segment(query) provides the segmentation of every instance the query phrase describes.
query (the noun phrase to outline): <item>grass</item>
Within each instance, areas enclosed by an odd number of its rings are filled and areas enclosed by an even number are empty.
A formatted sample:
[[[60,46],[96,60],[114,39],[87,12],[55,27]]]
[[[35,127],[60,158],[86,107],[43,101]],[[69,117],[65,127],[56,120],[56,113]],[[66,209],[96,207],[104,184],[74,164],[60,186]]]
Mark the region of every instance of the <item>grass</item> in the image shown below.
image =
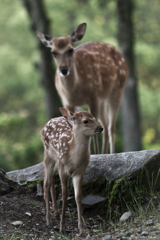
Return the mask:
[[[84,218],[83,219],[86,231],[89,236],[88,239],[94,239],[96,235],[96,239],[102,239],[106,235],[118,236],[119,233],[125,233],[128,231],[132,231],[132,235],[137,234],[138,230],[141,232],[145,230],[149,232],[150,234],[150,239],[156,240],[160,239],[160,192],[156,191],[156,184],[158,180],[159,174],[154,179],[154,175],[150,179],[147,171],[145,175],[147,184],[142,186],[141,176],[127,178],[125,177],[119,180],[113,181],[106,183],[103,179],[102,182],[103,187],[99,188],[102,190],[101,194],[106,195],[106,200],[105,205],[103,205],[97,210],[98,212],[92,216],[92,209],[88,210],[83,214]],[[20,229],[16,229],[16,231],[8,236],[6,234],[0,226],[0,239],[7,240],[24,240],[28,239],[27,231],[23,234]],[[67,232],[73,230],[76,222],[77,226],[77,212],[75,212],[75,202],[73,203],[69,203],[70,207],[66,212],[66,218],[70,223],[71,228],[66,227]],[[55,232],[54,229],[50,231],[51,236],[47,239],[79,239],[78,235],[78,231],[73,231],[68,235],[62,236],[59,232]],[[119,222],[121,215],[127,211],[132,211],[132,217],[126,222]],[[92,186],[93,193],[100,183],[99,180],[94,182],[94,186]],[[159,236],[151,236],[152,230],[159,231]],[[151,219],[151,215],[153,222],[153,226],[147,226],[146,222]],[[36,233],[30,238],[33,240],[37,240]],[[35,206],[38,205],[30,201],[28,204]],[[59,221],[57,221],[55,226],[59,226]],[[87,188],[85,187],[85,191],[88,192]],[[58,227],[55,229],[58,230]]]
[[[146,221],[151,218],[149,216],[153,216],[154,223],[155,225],[155,229],[156,229],[160,230],[160,212],[156,210],[159,209],[160,211],[160,204],[156,205],[155,204],[151,204],[151,200],[150,199],[149,203],[144,206],[141,206],[141,207],[140,211],[136,212],[133,213],[133,216],[131,220],[123,223],[119,222],[119,218],[118,217],[116,221],[110,220],[112,219],[107,220],[103,218],[104,217],[98,215],[87,219],[85,217],[84,222],[87,234],[91,236],[87,238],[89,239],[94,239],[95,235],[97,239],[101,239],[106,235],[118,236],[119,233],[124,233],[128,231],[132,231],[133,235],[137,232],[138,229],[142,230],[140,231],[146,230],[147,226],[145,226]],[[0,229],[0,239],[7,240],[24,240],[28,239],[28,235],[26,234],[21,233],[19,229],[18,229],[12,234],[10,236],[6,236],[4,232],[3,233],[1,227]],[[51,236],[46,239],[64,239],[68,240],[73,239],[79,239],[78,234],[75,237],[75,234],[71,232],[70,236],[63,236],[57,232],[56,233],[52,231],[51,232]],[[68,215],[70,219],[71,222],[75,219],[70,215],[73,213],[68,213]],[[37,240],[36,233],[32,236],[31,240]],[[158,240],[159,238],[158,236],[154,236],[154,237],[149,239]],[[159,192],[157,196],[158,202],[159,200]],[[146,213],[146,209],[150,209],[147,211]]]
[[[27,204],[30,205],[34,206],[38,208],[39,208],[39,206],[36,202],[32,201],[26,201]]]

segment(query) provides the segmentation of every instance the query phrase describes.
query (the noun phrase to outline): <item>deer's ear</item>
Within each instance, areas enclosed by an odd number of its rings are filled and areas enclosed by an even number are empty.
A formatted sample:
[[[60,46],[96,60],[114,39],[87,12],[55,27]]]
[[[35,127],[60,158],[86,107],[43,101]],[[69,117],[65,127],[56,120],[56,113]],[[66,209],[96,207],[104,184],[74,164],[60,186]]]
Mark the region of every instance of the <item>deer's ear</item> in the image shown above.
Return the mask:
[[[52,45],[52,40],[53,38],[46,34],[43,34],[37,31],[36,33],[38,37],[41,41],[46,47],[50,47],[51,49]]]
[[[74,107],[74,112],[76,113],[81,111],[85,111],[83,109],[77,106]]]
[[[78,26],[73,32],[71,35],[71,39],[73,43],[74,43],[81,40],[83,37],[85,33],[87,24],[85,23],[83,23],[79,25]]]
[[[62,115],[69,120],[74,120],[75,118],[75,117],[74,113],[73,113],[67,109],[65,108],[60,107],[59,109]]]

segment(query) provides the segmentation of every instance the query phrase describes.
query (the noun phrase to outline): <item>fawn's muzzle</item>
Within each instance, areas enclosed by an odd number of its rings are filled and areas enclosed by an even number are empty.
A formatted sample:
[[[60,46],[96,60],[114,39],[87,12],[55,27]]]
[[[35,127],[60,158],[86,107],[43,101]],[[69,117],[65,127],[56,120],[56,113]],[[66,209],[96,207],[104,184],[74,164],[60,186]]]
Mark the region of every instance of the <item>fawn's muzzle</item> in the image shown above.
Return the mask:
[[[96,133],[101,133],[103,131],[103,127],[102,126],[98,126],[95,130]]]
[[[99,127],[101,132],[103,131],[103,127],[101,126]]]
[[[66,76],[68,73],[68,67],[61,67],[59,68],[62,75]]]

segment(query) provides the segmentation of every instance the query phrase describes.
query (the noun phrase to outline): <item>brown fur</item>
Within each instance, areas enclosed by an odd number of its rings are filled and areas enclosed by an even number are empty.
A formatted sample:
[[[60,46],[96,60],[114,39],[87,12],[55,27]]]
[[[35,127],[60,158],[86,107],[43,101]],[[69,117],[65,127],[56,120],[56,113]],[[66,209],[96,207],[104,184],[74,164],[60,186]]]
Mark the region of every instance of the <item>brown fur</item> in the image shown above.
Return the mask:
[[[60,224],[60,229],[63,233],[65,230],[65,212],[67,197],[68,196],[67,189],[67,184],[69,176],[72,176],[75,193],[75,199],[77,204],[78,216],[78,227],[80,232],[84,237],[85,233],[83,222],[82,220],[81,197],[81,187],[83,180],[84,173],[86,169],[89,162],[90,152],[90,136],[100,133],[103,129],[96,121],[94,117],[89,113],[77,107],[76,109],[76,113],[72,114],[67,109],[61,108],[60,110],[63,115],[63,117],[56,118],[52,119],[43,127],[42,132],[42,141],[44,145],[44,163],[45,169],[44,192],[44,196],[46,203],[46,216],[47,224],[51,224],[51,219],[49,203],[49,195],[51,191],[52,203],[52,207],[54,211],[55,216],[59,215],[58,207],[56,201],[54,181],[55,174],[58,170],[62,185],[62,197],[63,201],[62,212],[62,216]]]
[[[81,40],[82,36],[85,34],[86,24],[80,24],[75,30],[71,36],[57,38],[53,38],[48,44],[52,51],[56,51],[57,55],[53,55],[55,61],[57,66],[55,85],[65,107],[72,111],[75,105],[80,105],[87,104],[91,112],[97,120],[100,120],[104,128],[102,153],[107,153],[108,145],[108,140],[110,143],[110,152],[114,153],[115,137],[115,124],[118,111],[120,106],[124,85],[128,75],[128,68],[124,59],[114,46],[99,42],[87,42],[75,48],[73,54],[69,54],[67,51],[77,41]],[[68,71],[67,75],[62,75],[61,70],[62,67],[67,67]],[[98,147],[97,140],[95,140],[95,144],[96,152],[98,152]],[[106,108],[106,99],[108,103],[108,111]],[[39,36],[42,42],[44,42],[43,38]],[[61,43],[63,38],[63,44]]]

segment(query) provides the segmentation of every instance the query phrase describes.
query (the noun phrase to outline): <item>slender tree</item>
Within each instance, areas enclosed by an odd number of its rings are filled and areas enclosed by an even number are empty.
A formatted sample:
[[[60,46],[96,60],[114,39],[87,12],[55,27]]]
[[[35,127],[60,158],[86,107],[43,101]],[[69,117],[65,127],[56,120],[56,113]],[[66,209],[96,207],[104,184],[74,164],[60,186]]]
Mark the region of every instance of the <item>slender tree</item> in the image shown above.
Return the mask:
[[[40,71],[41,77],[41,82],[44,88],[45,92],[46,105],[48,116],[49,119],[60,115],[59,110],[58,108],[61,106],[60,99],[57,92],[55,88],[54,79],[55,73],[55,69],[53,64],[53,60],[49,49],[47,49],[37,38],[37,46],[40,52],[41,58],[41,63],[39,67],[38,67]],[[37,30],[43,33],[45,33],[49,34],[50,32],[50,21],[47,16],[43,0],[23,0],[23,3],[27,11],[31,24],[31,29],[33,32],[35,37],[36,37],[36,33],[35,33]]]
[[[134,34],[133,17],[134,7],[133,0],[117,0],[118,23],[118,40],[121,54],[122,54],[127,62],[129,69],[129,75],[125,86],[124,91],[122,102],[121,114],[122,118],[122,130],[124,142],[124,151],[134,151],[141,150],[141,143],[140,122],[139,105],[138,101],[137,84],[137,78],[135,72],[135,67],[134,44]]]

